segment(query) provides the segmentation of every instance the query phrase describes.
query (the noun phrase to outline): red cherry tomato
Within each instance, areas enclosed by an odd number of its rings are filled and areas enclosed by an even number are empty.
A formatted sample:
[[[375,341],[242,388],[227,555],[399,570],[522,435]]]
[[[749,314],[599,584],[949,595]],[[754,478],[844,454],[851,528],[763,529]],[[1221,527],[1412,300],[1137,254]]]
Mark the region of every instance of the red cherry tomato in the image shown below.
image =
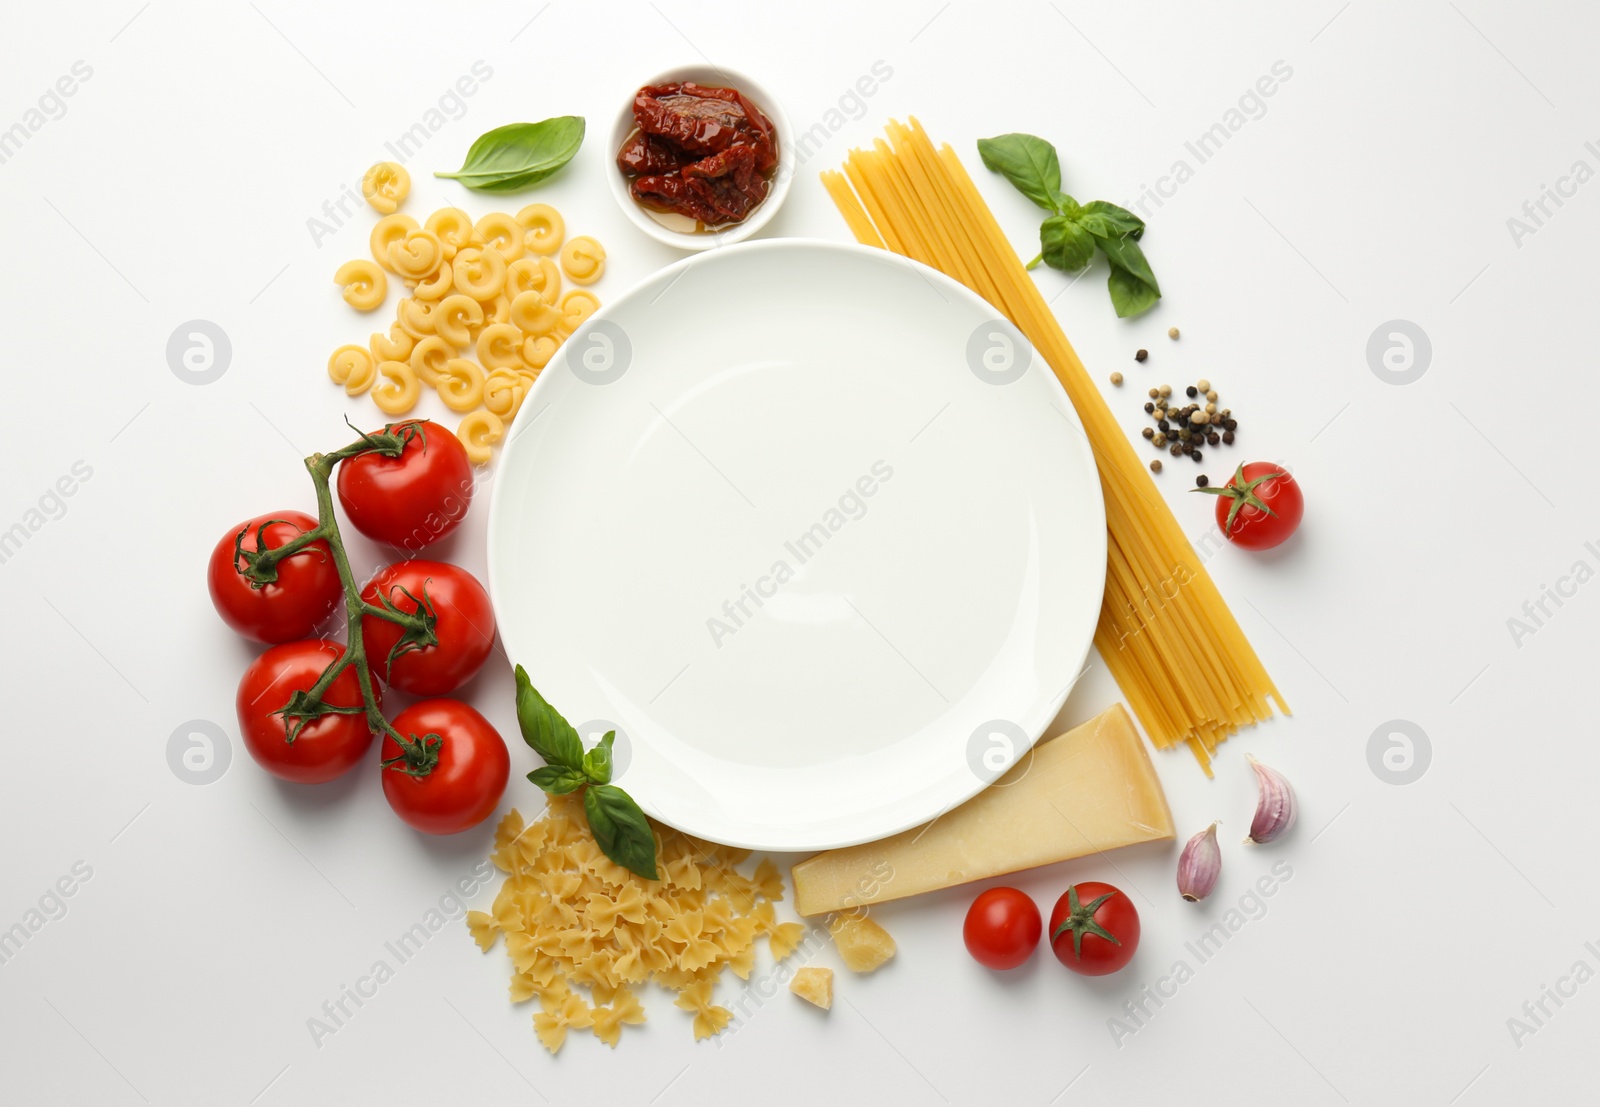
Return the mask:
[[[363,601],[381,608],[383,599],[406,615],[421,611],[432,623],[432,644],[418,644],[415,638],[405,642],[406,633],[400,625],[375,615],[363,616],[362,624],[367,653],[373,671],[391,686],[417,695],[436,696],[454,691],[478,672],[492,649],[496,625],[488,594],[473,576],[457,566],[431,560],[408,560],[391,565],[377,574],[362,592]]]
[[[393,737],[385,735],[381,755],[386,767],[382,770],[383,792],[393,810],[413,828],[431,834],[454,834],[479,824],[494,812],[508,783],[510,767],[509,753],[502,738],[490,723],[472,707],[451,698],[420,701],[397,716],[392,724],[400,734],[423,741],[429,733],[439,735],[438,762],[424,775],[411,775],[403,760],[387,764],[403,754]]]
[[[330,714],[301,725],[292,743],[286,738],[291,722],[277,712],[286,705],[294,692],[310,690],[327,666],[344,655],[343,645],[326,640],[310,639],[272,646],[246,669],[237,693],[236,706],[242,740],[254,759],[271,774],[296,783],[322,783],[340,776],[362,760],[374,739],[363,714]],[[355,666],[350,666],[340,673],[323,695],[324,702],[336,707],[361,707],[362,699]]]
[[[995,887],[982,892],[973,902],[966,916],[963,932],[966,947],[975,960],[991,969],[1005,970],[1017,967],[1029,958],[1039,943],[1042,931],[1040,912],[1030,896],[1013,887]]]
[[[264,643],[281,643],[310,636],[343,596],[338,573],[328,544],[320,539],[276,564],[277,580],[255,587],[241,572],[248,560],[243,554],[256,552],[262,542],[267,550],[275,549],[316,528],[318,520],[300,511],[282,511],[249,519],[222,536],[214,548],[208,563],[208,586],[213,605],[225,623],[237,633]]]
[[[1261,550],[1276,547],[1290,537],[1298,527],[1304,514],[1304,501],[1300,486],[1286,470],[1270,463],[1254,462],[1240,467],[1224,487],[1202,490],[1217,495],[1215,515],[1218,526],[1231,542],[1246,549]]]
[[[390,425],[395,428],[414,428],[400,455],[392,458],[373,451],[342,461],[337,478],[337,490],[344,512],[357,530],[368,537],[406,550],[418,550],[452,532],[464,518],[473,495],[473,471],[464,447],[449,429],[431,421],[422,420]]]
[[[1089,976],[1105,975],[1123,968],[1132,958],[1139,942],[1140,924],[1137,911],[1129,897],[1113,886],[1102,882],[1088,881],[1071,886],[1057,902],[1051,914],[1049,932],[1053,950],[1058,959],[1072,971]]]

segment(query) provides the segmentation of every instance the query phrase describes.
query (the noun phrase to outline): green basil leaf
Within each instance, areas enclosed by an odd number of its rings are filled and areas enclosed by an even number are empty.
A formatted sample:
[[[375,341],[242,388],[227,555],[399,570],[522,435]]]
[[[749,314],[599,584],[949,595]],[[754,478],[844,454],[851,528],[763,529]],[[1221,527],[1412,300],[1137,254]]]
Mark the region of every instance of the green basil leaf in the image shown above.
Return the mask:
[[[592,785],[584,792],[584,806],[590,829],[601,849],[612,861],[647,879],[658,880],[656,861],[656,839],[647,817],[627,793],[615,785]]]
[[[518,665],[516,669],[517,698],[516,702],[518,722],[524,741],[549,765],[582,773],[584,753],[581,740],[572,726],[536,690],[523,667]]]
[[[542,181],[567,164],[580,148],[585,134],[585,120],[580,116],[561,116],[534,123],[513,123],[488,131],[472,144],[460,169],[454,172],[435,172],[436,177],[459,180],[468,187],[482,191],[505,192],[520,190]]]
[[[1119,268],[1148,285],[1159,295],[1159,286],[1137,241],[1130,237],[1096,235],[1096,241],[1114,269]]]
[[[1108,290],[1119,318],[1127,318],[1139,315],[1153,306],[1162,297],[1159,288],[1113,263],[1108,281]]]
[[[1070,272],[1082,269],[1093,258],[1096,245],[1094,236],[1066,215],[1047,218],[1041,226],[1041,251],[1044,262],[1052,267]]]
[[[590,783],[583,772],[552,765],[546,765],[527,774],[529,780],[543,791],[553,795],[562,795],[570,793]]]
[[[1061,189],[1061,175],[1057,152],[1051,144],[1035,136],[1013,133],[977,141],[978,149],[984,165],[992,171],[1000,172],[1021,192],[1039,207],[1056,212],[1056,199]]]
[[[1059,214],[1076,220],[1081,209],[1079,205],[1074,198],[1063,192],[1057,192],[1053,198],[1055,211]]]
[[[1082,206],[1081,222],[1096,234],[1128,236],[1136,240],[1141,238],[1145,228],[1145,221],[1125,209],[1105,201],[1093,201]]]
[[[609,784],[612,775],[613,765],[612,747],[615,737],[615,730],[606,733],[598,744],[583,756],[583,775],[594,784]]]

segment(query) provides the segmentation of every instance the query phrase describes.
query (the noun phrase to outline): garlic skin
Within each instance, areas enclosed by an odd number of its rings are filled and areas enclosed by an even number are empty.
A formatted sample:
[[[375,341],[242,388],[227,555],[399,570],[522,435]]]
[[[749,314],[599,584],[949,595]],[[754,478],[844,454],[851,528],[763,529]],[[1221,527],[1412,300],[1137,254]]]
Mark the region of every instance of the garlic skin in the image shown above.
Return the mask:
[[[1191,902],[1197,902],[1208,897],[1214,889],[1220,874],[1221,854],[1216,835],[1217,823],[1213,822],[1207,829],[1193,836],[1185,846],[1180,856],[1177,871],[1177,885],[1182,899]]]
[[[1298,803],[1293,788],[1282,774],[1249,757],[1249,761],[1256,772],[1259,792],[1258,803],[1247,842],[1255,844],[1266,844],[1276,840],[1292,828],[1297,818]]]

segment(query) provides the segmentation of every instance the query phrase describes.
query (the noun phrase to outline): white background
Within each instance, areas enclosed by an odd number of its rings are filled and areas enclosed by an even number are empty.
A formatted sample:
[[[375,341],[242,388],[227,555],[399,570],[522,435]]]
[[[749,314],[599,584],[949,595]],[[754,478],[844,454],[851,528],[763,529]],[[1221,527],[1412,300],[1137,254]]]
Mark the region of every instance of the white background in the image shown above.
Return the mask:
[[[835,4],[729,9],[687,5],[192,4],[127,2],[11,11],[0,126],[13,124],[79,59],[93,75],[1,168],[8,422],[0,529],[18,521],[79,460],[94,474],[0,569],[7,727],[0,783],[0,929],[20,920],[77,861],[93,874],[0,972],[0,1099],[31,1103],[317,1103],[345,1101],[800,1102],[889,1098],[905,1103],[1128,1101],[1481,1104],[1589,1089],[1600,985],[1587,982],[1519,1043],[1506,1022],[1571,971],[1600,933],[1592,866],[1594,608],[1600,585],[1586,583],[1518,644],[1506,622],[1581,561],[1600,570],[1588,396],[1599,184],[1586,184],[1519,244],[1506,222],[1581,159],[1598,170],[1594,12],[1578,4],[947,4]],[[1183,157],[1196,172],[1150,219],[1145,244],[1167,298],[1138,322],[1115,320],[1102,281],[1039,272],[1069,335],[1100,380],[1119,368],[1134,386],[1106,393],[1136,434],[1143,386],[1211,377],[1242,420],[1240,454],[1292,463],[1310,502],[1300,537],[1270,557],[1223,549],[1208,564],[1296,712],[1227,743],[1211,782],[1179,751],[1157,756],[1181,836],[1224,818],[1224,881],[1206,906],[1181,904],[1171,886],[1176,847],[1143,848],[1027,874],[1019,881],[1046,909],[1070,879],[1106,877],[1132,890],[1145,924],[1137,960],[1118,977],[1086,982],[1043,957],[1003,980],[974,965],[960,947],[966,889],[883,908],[901,953],[874,977],[842,976],[827,1016],[780,992],[719,1045],[692,1042],[687,1016],[650,992],[650,1023],[612,1052],[583,1034],[552,1060],[504,995],[507,965],[452,924],[319,1049],[306,1024],[485,855],[487,832],[422,841],[393,820],[371,772],[310,792],[276,785],[237,747],[232,691],[253,650],[215,620],[202,581],[210,545],[239,518],[311,501],[299,457],[344,442],[343,416],[375,421],[367,399],[347,400],[323,375],[327,351],[372,329],[337,299],[332,270],[365,250],[368,213],[316,245],[306,224],[480,58],[494,75],[412,160],[417,209],[497,206],[428,175],[454,165],[477,133],[508,121],[583,113],[596,135],[643,76],[701,56],[759,75],[805,131],[881,58],[894,73],[813,158],[768,234],[848,237],[812,174],[909,112],[977,168],[973,139],[1011,129],[1039,133],[1061,148],[1068,192],[1129,203]],[[674,258],[625,225],[601,179],[609,152],[593,141],[541,194],[611,249],[603,300]],[[1278,859],[1294,877],[1133,1036],[1115,1042],[1107,1020],[1160,976]],[[1287,772],[1304,802],[1300,827],[1270,851],[1239,847],[1254,800],[1247,750]],[[167,336],[189,319],[213,320],[232,338],[232,364],[216,383],[196,388],[167,368]],[[192,786],[167,766],[168,736],[193,719],[215,721],[233,739],[233,764],[216,784]],[[1365,354],[1375,328],[1412,320],[1432,338],[1429,371],[1405,387],[1379,380]],[[1418,782],[1399,787],[1369,766],[1368,736],[1391,719],[1412,721],[1431,738],[1431,761]],[[1294,75],[1204,166],[1184,150],[1280,59]],[[1212,502],[1183,492],[1192,474],[1171,461],[1160,485],[1192,536],[1205,532]],[[1038,214],[994,178],[979,183],[1026,255]],[[1118,696],[1098,665],[1071,696],[1062,723],[1091,717]],[[509,676],[498,665],[467,692],[510,735]],[[481,571],[484,513],[476,511],[447,555]],[[538,801],[516,775],[506,803]]]

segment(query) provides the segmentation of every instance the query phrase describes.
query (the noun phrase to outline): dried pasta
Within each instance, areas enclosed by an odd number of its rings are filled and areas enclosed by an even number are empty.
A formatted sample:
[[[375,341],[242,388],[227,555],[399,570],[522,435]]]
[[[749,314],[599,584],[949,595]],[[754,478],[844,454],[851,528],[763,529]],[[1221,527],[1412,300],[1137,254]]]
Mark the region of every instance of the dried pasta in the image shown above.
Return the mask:
[[[578,236],[566,242],[561,249],[561,266],[567,277],[577,284],[588,285],[598,280],[603,273],[605,260],[605,251],[596,240],[588,236]]]
[[[371,207],[383,214],[393,214],[409,194],[411,182],[408,171],[398,163],[386,161],[377,163],[368,169],[362,179],[362,193]]]
[[[356,259],[345,263],[336,271],[335,281],[343,286],[342,295],[345,301],[358,311],[371,311],[382,305],[387,295],[387,279],[382,269],[373,261],[366,259]]]
[[[376,379],[371,388],[371,397],[375,405],[386,415],[397,416],[407,413],[415,406],[420,395],[420,382],[410,365],[404,361],[392,360],[379,363],[376,368]]]
[[[609,861],[593,841],[576,796],[549,797],[545,814],[528,824],[516,810],[504,816],[495,832],[491,861],[507,875],[489,911],[470,911],[465,922],[473,941],[486,952],[502,938],[512,971],[508,991],[512,1003],[538,1002],[533,1028],[540,1042],[553,1053],[561,1048],[571,1031],[586,1029],[614,1048],[626,1027],[643,1024],[647,1017],[637,989],[652,982],[677,993],[673,1005],[690,1014],[695,1040],[710,1038],[728,1027],[733,1012],[716,1002],[717,983],[725,968],[746,979],[754,966],[757,936],[801,924],[776,921],[773,903],[784,896],[783,878],[775,866],[764,860],[751,877],[736,868],[749,854],[694,840],[670,828],[658,827],[660,881],[647,881]]]
[[[525,244],[527,249],[538,255],[551,255],[561,249],[564,240],[565,226],[563,218],[556,209],[547,204],[537,203],[522,208],[516,215],[516,220],[525,230]]]

